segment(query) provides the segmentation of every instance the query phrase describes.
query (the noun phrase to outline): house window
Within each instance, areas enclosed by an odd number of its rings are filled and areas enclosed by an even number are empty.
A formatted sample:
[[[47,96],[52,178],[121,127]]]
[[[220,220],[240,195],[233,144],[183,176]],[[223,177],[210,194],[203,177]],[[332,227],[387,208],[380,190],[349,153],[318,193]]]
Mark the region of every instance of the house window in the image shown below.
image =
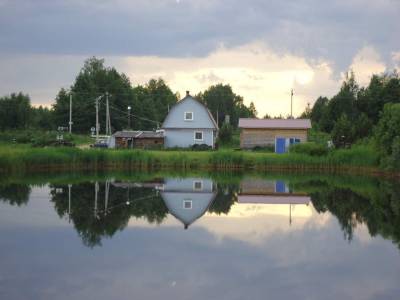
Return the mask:
[[[202,188],[203,182],[201,181],[194,181],[193,184],[193,189],[198,191],[201,190],[202,190]]]
[[[192,209],[192,201],[190,200],[184,200],[183,203],[183,208],[186,209]]]
[[[203,141],[203,132],[201,131],[195,131],[194,136],[194,140],[197,141]]]
[[[193,119],[193,112],[185,112],[184,115],[184,120],[187,121],[192,121]]]

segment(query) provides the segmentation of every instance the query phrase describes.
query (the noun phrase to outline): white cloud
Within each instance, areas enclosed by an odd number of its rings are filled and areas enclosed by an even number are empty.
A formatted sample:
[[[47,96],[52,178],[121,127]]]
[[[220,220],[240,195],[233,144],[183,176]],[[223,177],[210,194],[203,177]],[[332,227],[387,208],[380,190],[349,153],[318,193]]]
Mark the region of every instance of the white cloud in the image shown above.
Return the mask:
[[[123,72],[129,76],[134,85],[146,83],[150,79],[156,77],[163,77],[175,93],[177,90],[182,96],[187,89],[193,94],[203,91],[211,85],[221,83],[230,84],[233,88],[234,92],[243,96],[247,105],[253,100],[261,118],[267,113],[271,115],[287,115],[290,111],[290,90],[294,87],[294,115],[300,115],[308,103],[312,104],[319,95],[330,97],[337,92],[341,84],[342,78],[334,76],[333,62],[322,60],[312,62],[301,56],[290,54],[279,55],[262,42],[254,42],[244,46],[229,48],[222,45],[207,56],[198,58],[188,57],[176,58],[152,56],[105,56],[106,66],[115,66],[117,70]],[[60,88],[64,87],[68,88],[73,82],[83,64],[86,56],[48,55],[33,55],[31,56],[14,56],[0,57],[0,64],[4,72],[0,73],[0,95],[21,91],[31,94],[32,104],[51,104]],[[381,72],[386,69],[374,47],[363,47],[352,60],[351,68],[356,72],[356,79],[363,85],[367,84],[371,74]],[[392,56],[395,63],[400,61],[400,52],[394,52]]]
[[[370,46],[366,46],[359,51],[355,56],[350,67],[354,72],[358,83],[363,86],[368,85],[372,74],[378,74],[384,72],[386,69],[386,65],[382,61],[380,56],[374,48]]]

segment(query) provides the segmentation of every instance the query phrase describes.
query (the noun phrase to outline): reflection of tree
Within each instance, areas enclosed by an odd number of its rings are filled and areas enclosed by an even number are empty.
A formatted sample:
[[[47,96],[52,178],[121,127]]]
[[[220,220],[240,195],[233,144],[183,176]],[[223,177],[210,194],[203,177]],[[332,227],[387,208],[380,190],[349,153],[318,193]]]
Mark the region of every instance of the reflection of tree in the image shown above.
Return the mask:
[[[92,247],[96,245],[101,245],[101,239],[104,237],[112,237],[118,230],[122,230],[126,227],[131,216],[138,217],[145,217],[149,223],[155,222],[160,223],[165,217],[167,213],[167,209],[161,198],[153,189],[143,188],[131,188],[129,189],[111,186],[108,201],[108,209],[105,209],[105,183],[99,184],[99,188],[97,208],[97,213],[95,213],[95,188],[93,183],[84,183],[71,186],[71,211],[70,218],[86,246]],[[69,208],[68,197],[68,186],[56,186],[51,190],[52,200],[55,204],[55,208],[60,217],[68,217]]]
[[[351,240],[353,236],[353,229],[360,223],[365,223],[368,228],[369,232],[372,236],[379,234],[385,238],[390,239],[400,247],[400,188],[398,184],[387,182],[380,182],[372,194],[364,195],[354,192],[350,189],[338,188],[331,187],[311,194],[313,204],[317,211],[324,212],[328,210],[337,217],[347,239]]]
[[[237,197],[238,185],[230,184],[218,184],[217,194],[208,211],[211,212],[219,214],[223,213],[224,214],[228,214],[232,205],[236,202],[237,202]]]
[[[30,196],[31,189],[29,185],[19,184],[8,184],[10,185],[0,186],[0,200],[6,202],[7,202],[11,205],[15,205],[20,206],[23,204],[27,204],[29,200],[29,194]]]

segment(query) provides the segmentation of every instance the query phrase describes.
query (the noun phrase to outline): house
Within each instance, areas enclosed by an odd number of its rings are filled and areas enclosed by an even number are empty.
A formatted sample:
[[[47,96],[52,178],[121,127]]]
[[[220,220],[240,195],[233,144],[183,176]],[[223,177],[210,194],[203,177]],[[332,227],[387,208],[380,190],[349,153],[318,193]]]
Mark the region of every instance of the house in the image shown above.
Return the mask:
[[[287,151],[290,145],[307,141],[308,131],[311,127],[311,123],[309,119],[266,119],[244,118],[239,118],[239,128],[241,129],[240,138],[240,147],[243,149],[250,149],[259,146],[259,147],[274,146],[275,152],[278,153],[283,153]]]
[[[177,147],[190,147],[195,144],[205,144],[214,148],[218,130],[218,126],[210,112],[205,105],[193,98],[187,90],[186,96],[171,108],[162,126],[164,133],[165,140],[164,144],[166,148]]]
[[[163,147],[164,143],[164,137],[163,132],[153,131],[117,131],[110,137],[109,144],[109,148],[143,148],[141,149],[148,148],[156,148]]]
[[[161,191],[161,195],[170,213],[182,223],[186,229],[199,218],[204,215],[216,197],[216,191],[212,180],[204,178],[189,178],[181,179],[171,178],[165,180],[163,190]]]

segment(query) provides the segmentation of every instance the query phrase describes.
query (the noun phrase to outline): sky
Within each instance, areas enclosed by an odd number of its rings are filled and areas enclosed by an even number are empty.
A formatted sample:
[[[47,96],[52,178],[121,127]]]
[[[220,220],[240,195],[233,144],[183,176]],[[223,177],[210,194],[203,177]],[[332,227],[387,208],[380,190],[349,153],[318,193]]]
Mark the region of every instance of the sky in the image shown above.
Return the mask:
[[[360,85],[367,85],[371,74],[391,71],[400,66],[400,0],[333,0],[329,1],[309,0],[290,1],[238,0],[94,0],[0,0],[0,96],[21,91],[30,95],[33,105],[51,105],[60,89],[70,87],[86,59],[93,56],[105,59],[106,66],[114,67],[128,76],[133,86],[144,84],[151,78],[162,77],[174,91],[184,95],[188,89],[193,95],[217,83],[231,84],[234,92],[243,96],[246,104],[254,101],[260,118],[265,115],[287,115],[290,111],[290,89],[294,89],[294,115],[300,115],[308,103],[312,104],[319,95],[331,97],[337,92],[346,72],[352,68]]]

